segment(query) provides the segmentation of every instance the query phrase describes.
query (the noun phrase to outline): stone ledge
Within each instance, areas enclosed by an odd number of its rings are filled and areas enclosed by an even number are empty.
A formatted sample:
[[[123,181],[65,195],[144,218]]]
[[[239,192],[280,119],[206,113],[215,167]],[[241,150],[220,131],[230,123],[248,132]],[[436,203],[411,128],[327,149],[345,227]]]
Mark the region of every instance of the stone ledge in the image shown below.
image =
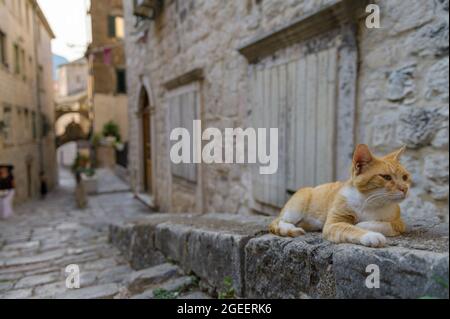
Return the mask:
[[[110,239],[124,254],[130,261],[134,268],[141,269],[159,264],[166,260],[177,263],[184,273],[197,275],[211,292],[224,291],[224,278],[231,277],[237,296],[248,298],[417,298],[425,296],[448,298],[448,290],[439,281],[448,281],[449,256],[448,251],[448,226],[413,228],[407,236],[389,239],[390,248],[373,249],[355,245],[336,245],[322,239],[321,235],[316,233],[295,239],[277,237],[267,234],[267,226],[271,219],[258,216],[241,216],[222,214],[202,215],[172,214],[157,214],[142,219],[131,221],[125,225],[111,225],[110,230]],[[379,265],[381,285],[380,289],[367,289],[364,283],[368,275],[365,268],[371,264]]]
[[[253,298],[418,298],[426,296],[448,298],[448,290],[439,284],[440,280],[448,282],[449,253],[419,250],[395,246],[378,249],[374,249],[356,245],[335,245],[323,240],[319,234],[310,234],[295,240],[268,235],[250,240],[246,247],[246,297]],[[372,264],[377,265],[380,270],[380,289],[369,289],[365,286],[365,282],[370,273],[366,273],[366,267]]]

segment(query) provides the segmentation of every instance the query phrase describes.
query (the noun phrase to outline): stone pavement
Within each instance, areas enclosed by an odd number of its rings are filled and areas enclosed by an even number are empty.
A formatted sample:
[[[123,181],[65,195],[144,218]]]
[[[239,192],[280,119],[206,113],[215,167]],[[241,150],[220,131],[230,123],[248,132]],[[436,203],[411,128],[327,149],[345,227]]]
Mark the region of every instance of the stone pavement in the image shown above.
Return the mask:
[[[97,169],[96,173],[98,177],[98,193],[101,194],[127,192],[131,191],[129,185],[119,178],[112,170],[108,169]]]
[[[149,215],[149,209],[133,198],[132,194],[127,192],[101,195],[89,198],[89,207],[85,210],[78,210],[75,205],[73,190],[74,185],[72,176],[66,171],[60,171],[60,187],[48,196],[45,201],[36,200],[17,207],[15,216],[9,220],[0,222],[0,299],[15,298],[172,298],[180,297],[187,298],[208,297],[195,289],[197,279],[182,275],[177,266],[169,264],[158,265],[152,268],[135,272],[117,250],[108,243],[108,224],[112,222],[119,223],[126,219]],[[77,264],[80,268],[80,279],[81,289],[67,289],[65,268],[71,264]]]

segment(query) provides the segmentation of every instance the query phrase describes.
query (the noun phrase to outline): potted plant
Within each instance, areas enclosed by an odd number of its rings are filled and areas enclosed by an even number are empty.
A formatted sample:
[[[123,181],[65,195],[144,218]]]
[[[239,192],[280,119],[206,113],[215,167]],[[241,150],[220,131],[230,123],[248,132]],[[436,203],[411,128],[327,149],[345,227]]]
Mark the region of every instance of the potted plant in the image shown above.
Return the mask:
[[[114,145],[117,143],[121,141],[120,129],[118,125],[114,122],[110,121],[104,125],[102,133],[105,138],[106,141],[110,143],[109,145]]]

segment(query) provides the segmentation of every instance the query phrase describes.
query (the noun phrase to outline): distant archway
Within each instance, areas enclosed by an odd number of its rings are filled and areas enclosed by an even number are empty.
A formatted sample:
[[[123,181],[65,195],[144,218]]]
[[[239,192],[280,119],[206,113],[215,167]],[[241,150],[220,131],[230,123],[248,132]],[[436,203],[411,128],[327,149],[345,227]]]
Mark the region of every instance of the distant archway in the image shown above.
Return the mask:
[[[85,133],[83,129],[80,124],[79,124],[74,121],[73,121],[67,125],[64,134],[60,135],[56,137],[56,146],[58,147],[69,142],[74,142],[87,139],[88,137],[88,133]]]
[[[63,115],[57,118],[55,124],[55,132],[56,136],[60,136],[64,134],[69,124],[74,123],[78,124],[86,135],[90,132],[91,123],[88,117],[83,114],[76,112],[68,112]]]

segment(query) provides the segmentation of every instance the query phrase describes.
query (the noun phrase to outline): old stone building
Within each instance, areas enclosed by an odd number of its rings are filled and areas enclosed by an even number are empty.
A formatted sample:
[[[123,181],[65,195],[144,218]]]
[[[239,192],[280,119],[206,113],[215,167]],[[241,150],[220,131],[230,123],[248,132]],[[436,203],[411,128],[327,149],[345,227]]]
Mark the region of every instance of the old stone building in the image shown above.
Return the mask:
[[[95,133],[101,133],[103,127],[107,122],[112,121],[119,125],[123,142],[128,140],[128,123],[126,74],[124,48],[124,25],[122,0],[99,0],[97,1],[92,1],[89,13],[92,26],[92,42],[88,49],[90,74],[89,87],[89,100],[93,110],[94,118],[94,129]]]
[[[0,164],[14,165],[14,171],[16,182],[16,200],[21,201],[36,196],[39,192],[39,173],[44,172],[51,188],[54,184],[57,176],[53,126],[54,118],[51,41],[55,37],[45,17],[35,0],[1,0],[0,5]]]
[[[155,9],[138,8],[134,0],[124,0],[128,81],[130,137],[130,173],[135,194],[146,194],[161,211],[248,214],[253,212],[275,214],[292,192],[299,188],[348,177],[353,149],[357,143],[368,143],[378,155],[408,145],[404,163],[415,177],[411,197],[403,204],[405,214],[415,218],[439,222],[448,221],[448,97],[448,0],[412,0],[407,3],[398,0],[372,1],[380,8],[381,28],[368,28],[366,24],[366,2],[347,0],[248,0],[242,1],[198,0],[142,1]],[[193,119],[202,119],[202,128],[214,127],[219,129],[243,127],[279,128],[279,168],[276,174],[263,176],[254,172],[251,165],[237,164],[205,164],[173,165],[169,156],[172,143],[169,138],[172,129],[179,126],[191,129]]]
[[[57,155],[58,163],[67,166],[71,166],[75,160],[76,154],[76,142],[87,138],[92,128],[92,111],[88,102],[88,63],[86,58],[82,58],[60,65],[57,69],[57,78],[55,86],[56,90],[55,106],[56,110],[55,126],[55,130],[57,146]]]
[[[82,58],[59,66],[57,70],[58,76],[55,87],[57,88],[55,101],[56,103],[56,120],[55,124],[57,136],[63,135],[68,124],[74,122],[81,126],[86,136],[89,134],[91,127],[91,112],[88,101],[88,64],[86,58]]]

